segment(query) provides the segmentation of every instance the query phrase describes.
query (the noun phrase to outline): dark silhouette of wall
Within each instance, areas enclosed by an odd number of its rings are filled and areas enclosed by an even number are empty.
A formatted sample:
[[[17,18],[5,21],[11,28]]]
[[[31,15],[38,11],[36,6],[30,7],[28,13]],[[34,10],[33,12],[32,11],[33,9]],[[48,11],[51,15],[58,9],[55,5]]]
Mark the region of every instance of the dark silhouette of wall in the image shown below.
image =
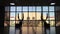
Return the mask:
[[[56,34],[59,34],[60,32],[60,6],[55,6],[55,13],[56,25]]]
[[[4,6],[0,6],[0,34],[3,34],[4,26]]]
[[[55,13],[56,19],[55,17],[56,21],[56,25],[59,26],[60,26],[60,6],[55,6]]]

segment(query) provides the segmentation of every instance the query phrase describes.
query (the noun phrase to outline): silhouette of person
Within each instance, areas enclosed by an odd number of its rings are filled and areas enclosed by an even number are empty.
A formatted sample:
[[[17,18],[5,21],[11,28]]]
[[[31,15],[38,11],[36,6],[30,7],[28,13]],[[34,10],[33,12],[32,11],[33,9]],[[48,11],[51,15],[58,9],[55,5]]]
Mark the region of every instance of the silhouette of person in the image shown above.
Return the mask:
[[[22,19],[19,19],[19,15],[18,13],[18,18],[19,24],[16,24],[16,28],[20,29],[20,34],[22,34],[22,25],[24,17],[23,13],[22,15]]]
[[[46,19],[47,21],[48,15],[45,20],[44,18],[43,20],[43,15],[41,15],[42,24],[43,22],[44,24],[44,28],[45,34],[47,34],[46,30],[49,29],[50,31],[50,24],[47,24]]]
[[[20,34],[22,34],[22,24],[23,18],[21,21],[19,18],[19,24]]]
[[[50,28],[50,24],[46,24],[48,23],[44,20],[44,22],[43,20],[44,24],[45,34],[47,34],[48,31],[49,33]]]
[[[20,20],[18,15],[19,24],[20,34],[22,34],[22,25],[24,17],[23,13],[22,15],[22,19]]]

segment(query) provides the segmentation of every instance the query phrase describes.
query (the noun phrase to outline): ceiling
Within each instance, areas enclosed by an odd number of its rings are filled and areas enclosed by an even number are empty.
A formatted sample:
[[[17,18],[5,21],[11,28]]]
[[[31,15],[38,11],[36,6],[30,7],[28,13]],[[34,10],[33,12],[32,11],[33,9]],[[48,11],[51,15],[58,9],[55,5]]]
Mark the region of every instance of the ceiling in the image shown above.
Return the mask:
[[[0,1],[1,5],[10,5],[10,3],[15,3],[16,6],[22,6],[27,5],[28,7],[28,5],[32,6],[36,5],[34,6],[41,5],[39,6],[44,5],[50,5],[50,3],[57,3],[54,5],[60,5],[59,1],[60,2],[59,0],[34,0],[36,1],[30,0],[6,0],[1,2]]]

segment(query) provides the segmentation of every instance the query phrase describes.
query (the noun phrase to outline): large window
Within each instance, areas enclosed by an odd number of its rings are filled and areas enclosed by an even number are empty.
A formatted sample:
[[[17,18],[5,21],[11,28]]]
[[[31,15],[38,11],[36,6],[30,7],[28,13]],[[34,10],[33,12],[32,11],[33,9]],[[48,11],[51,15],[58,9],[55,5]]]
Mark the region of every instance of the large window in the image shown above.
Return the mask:
[[[34,29],[38,31],[38,29],[40,30],[39,31],[41,30],[41,32],[44,30],[44,22],[43,24],[41,18],[42,16],[44,21],[45,20],[47,24],[50,24],[50,28],[53,27],[55,27],[55,13],[54,6],[9,6],[9,11],[7,9],[7,12],[9,12],[10,15],[9,15],[10,21],[9,25],[10,23],[10,27],[15,27],[16,24],[19,24],[19,20],[18,22],[19,19],[21,20],[23,17],[24,16],[24,20],[23,21],[24,23],[22,25],[24,29],[25,25],[26,27],[29,26],[30,28],[30,26]],[[6,18],[5,21],[7,20],[7,17],[4,18]],[[37,34],[40,33],[40,32],[38,32],[37,33]],[[6,16],[7,15],[8,15],[7,13]],[[38,28],[41,28],[41,29],[40,29]],[[5,10],[8,8],[4,7],[7,8]],[[8,21],[9,21],[9,20],[8,19]],[[31,22],[31,23],[30,24],[30,22]],[[36,26],[37,26],[37,27],[36,28]],[[28,32],[28,31],[27,30],[27,32]],[[23,15],[23,14],[24,14],[24,15]],[[19,18],[18,18],[18,17],[19,17]]]

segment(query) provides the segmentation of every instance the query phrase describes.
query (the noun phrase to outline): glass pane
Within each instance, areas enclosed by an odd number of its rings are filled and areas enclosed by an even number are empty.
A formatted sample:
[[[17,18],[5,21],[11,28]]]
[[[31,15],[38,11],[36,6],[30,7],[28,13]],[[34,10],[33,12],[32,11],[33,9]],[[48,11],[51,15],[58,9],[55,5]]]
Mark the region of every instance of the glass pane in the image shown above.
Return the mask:
[[[54,28],[55,24],[55,21],[50,21],[50,26],[52,27],[53,26]]]
[[[46,15],[49,13],[47,12],[43,12],[43,19],[47,19],[45,18],[50,15]]]
[[[23,25],[23,27],[27,27],[27,20],[24,20],[23,23],[22,27]]]
[[[10,27],[14,26],[12,27],[14,27],[15,25],[15,21],[12,21],[11,19],[10,23]]]
[[[22,12],[17,12],[16,15],[16,20],[22,19]]]
[[[43,11],[48,11],[48,6],[43,6]]]
[[[31,20],[36,20],[31,18],[35,17],[35,12],[29,12],[30,21]],[[28,14],[27,13],[27,15],[28,15]]]
[[[55,20],[55,16],[54,12],[49,12],[50,20]]]
[[[41,11],[41,6],[37,6],[36,9],[36,11]]]
[[[32,6],[29,6],[29,11],[32,11]]]
[[[28,12],[23,12],[24,14],[24,20],[27,20],[28,14]]]
[[[35,20],[35,24],[37,24],[37,27],[42,27],[42,21],[37,20],[36,22]]]
[[[10,18],[9,11],[5,11],[5,20],[10,20]]]
[[[35,6],[32,6],[32,11],[35,11]]]
[[[35,6],[29,6],[29,11],[35,11]]]
[[[10,12],[10,20],[15,20],[15,12]]]
[[[41,12],[36,12],[35,19],[37,20],[41,20]]]
[[[15,11],[15,6],[11,6],[10,9],[10,11]]]
[[[54,6],[49,6],[49,11],[54,11]]]
[[[17,6],[17,11],[22,11],[22,6]]]
[[[28,6],[23,6],[23,11],[28,11]]]

